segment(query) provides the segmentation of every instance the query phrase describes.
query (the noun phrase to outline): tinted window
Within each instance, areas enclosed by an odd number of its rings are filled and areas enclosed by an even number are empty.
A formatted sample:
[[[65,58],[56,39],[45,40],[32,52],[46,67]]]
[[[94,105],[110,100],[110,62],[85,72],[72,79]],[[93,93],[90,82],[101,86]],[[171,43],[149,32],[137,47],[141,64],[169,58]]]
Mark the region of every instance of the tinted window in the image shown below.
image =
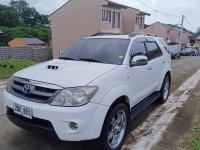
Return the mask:
[[[146,50],[144,42],[136,42],[133,46],[133,48],[132,55],[136,55],[134,54],[141,55],[146,55]]]
[[[148,56],[150,61],[151,60],[152,60],[157,58],[163,55],[162,54],[162,53],[160,49],[156,43],[154,42],[146,42]]]
[[[79,55],[77,54],[80,54],[82,50],[85,43],[85,40],[82,40],[80,41],[72,46],[72,47],[63,53],[60,58],[68,57],[68,58],[72,59],[79,60]]]
[[[93,61],[100,62],[110,64],[116,64],[120,65],[122,64],[128,48],[130,40],[122,39],[83,39],[68,50],[59,58],[64,59],[71,59],[87,61]]]

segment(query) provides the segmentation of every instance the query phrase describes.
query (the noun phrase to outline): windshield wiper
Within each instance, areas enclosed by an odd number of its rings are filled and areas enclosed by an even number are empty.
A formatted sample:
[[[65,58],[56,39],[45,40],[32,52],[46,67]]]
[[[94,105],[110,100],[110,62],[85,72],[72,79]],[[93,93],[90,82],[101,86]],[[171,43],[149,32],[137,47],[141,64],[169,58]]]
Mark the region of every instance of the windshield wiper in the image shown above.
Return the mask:
[[[101,63],[105,63],[103,62],[102,61],[90,58],[81,58],[78,60],[83,61],[94,62]]]
[[[67,57],[59,57],[59,59],[68,60],[75,60],[78,61],[76,59]]]

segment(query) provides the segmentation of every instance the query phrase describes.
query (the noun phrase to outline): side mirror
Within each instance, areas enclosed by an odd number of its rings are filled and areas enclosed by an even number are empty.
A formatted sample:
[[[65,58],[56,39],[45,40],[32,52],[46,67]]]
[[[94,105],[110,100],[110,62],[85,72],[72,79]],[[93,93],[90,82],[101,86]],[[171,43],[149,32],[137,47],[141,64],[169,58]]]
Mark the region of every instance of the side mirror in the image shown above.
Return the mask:
[[[147,56],[141,55],[137,55],[133,57],[130,63],[131,68],[132,67],[137,66],[143,66],[148,64],[148,60]]]

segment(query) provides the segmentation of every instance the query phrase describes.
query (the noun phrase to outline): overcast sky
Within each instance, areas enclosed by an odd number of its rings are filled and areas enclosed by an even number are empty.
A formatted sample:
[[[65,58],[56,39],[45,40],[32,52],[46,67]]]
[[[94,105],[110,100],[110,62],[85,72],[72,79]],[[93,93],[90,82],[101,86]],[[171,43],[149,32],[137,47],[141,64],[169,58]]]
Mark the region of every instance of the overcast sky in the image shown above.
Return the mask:
[[[193,31],[197,29],[197,27],[200,27],[200,10],[199,8],[200,4],[200,0],[139,0],[145,3],[149,6],[159,11],[177,16],[185,15],[190,24],[190,26],[185,20],[184,26],[188,29]],[[147,15],[145,23],[147,24],[151,24],[157,21],[159,21],[163,23],[176,24],[181,21],[181,17],[174,17],[157,13],[151,9],[145,6],[136,0],[113,0],[113,1],[127,5],[141,10],[152,14],[149,18]],[[58,8],[68,1],[69,0],[26,0],[30,5],[34,7],[41,13],[49,15],[50,14]],[[10,0],[0,0],[0,4],[9,4]]]

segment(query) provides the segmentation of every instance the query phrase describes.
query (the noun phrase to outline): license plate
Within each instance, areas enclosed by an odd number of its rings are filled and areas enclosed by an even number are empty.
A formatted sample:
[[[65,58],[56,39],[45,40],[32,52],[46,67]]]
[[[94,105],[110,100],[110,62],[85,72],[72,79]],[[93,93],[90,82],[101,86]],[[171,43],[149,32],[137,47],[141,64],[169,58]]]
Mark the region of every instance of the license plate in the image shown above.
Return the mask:
[[[14,108],[14,113],[15,113],[22,116],[27,118],[32,119],[32,109],[18,104],[14,104],[13,108],[14,106],[13,110]]]

